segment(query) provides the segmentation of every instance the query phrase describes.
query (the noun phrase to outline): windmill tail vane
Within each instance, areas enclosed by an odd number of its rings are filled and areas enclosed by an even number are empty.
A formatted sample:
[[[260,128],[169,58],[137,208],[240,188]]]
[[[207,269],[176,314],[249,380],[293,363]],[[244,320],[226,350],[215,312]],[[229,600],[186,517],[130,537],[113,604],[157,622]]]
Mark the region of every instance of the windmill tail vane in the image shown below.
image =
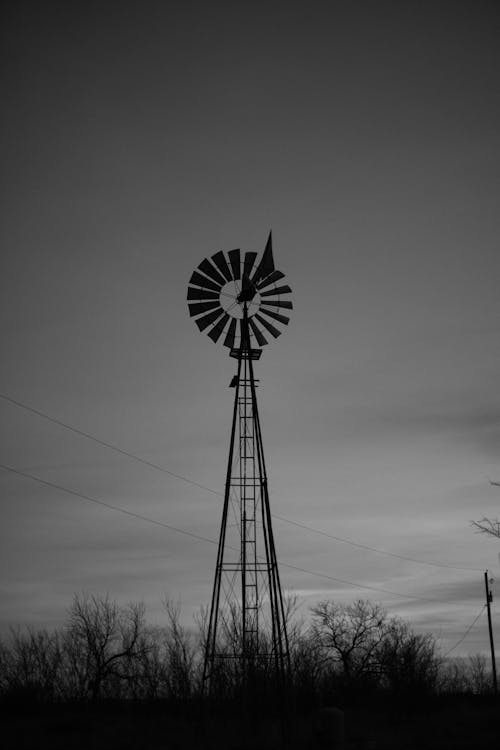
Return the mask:
[[[271,519],[267,473],[257,399],[257,381],[254,375],[254,360],[259,359],[268,337],[277,338],[291,319],[282,312],[292,310],[291,288],[283,282],[284,274],[275,268],[271,233],[261,257],[253,251],[230,250],[227,254],[221,251],[202,261],[190,277],[187,296],[189,311],[200,331],[205,331],[215,344],[223,337],[223,344],[230,349],[230,356],[237,360],[237,372],[229,385],[235,389],[222,516],[206,643],[203,676],[204,687],[210,693],[217,693],[229,673],[248,685],[250,673],[254,685],[257,674],[283,687],[289,670],[289,653],[285,611]]]

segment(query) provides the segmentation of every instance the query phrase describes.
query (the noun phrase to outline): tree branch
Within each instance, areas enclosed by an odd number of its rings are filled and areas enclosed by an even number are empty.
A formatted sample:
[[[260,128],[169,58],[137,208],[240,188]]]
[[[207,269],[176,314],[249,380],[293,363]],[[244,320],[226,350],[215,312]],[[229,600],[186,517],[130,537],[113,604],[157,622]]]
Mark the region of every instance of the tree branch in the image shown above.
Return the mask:
[[[497,519],[493,519],[483,518],[479,521],[471,521],[471,525],[477,529],[477,533],[485,533],[495,537],[500,538],[500,521]]]

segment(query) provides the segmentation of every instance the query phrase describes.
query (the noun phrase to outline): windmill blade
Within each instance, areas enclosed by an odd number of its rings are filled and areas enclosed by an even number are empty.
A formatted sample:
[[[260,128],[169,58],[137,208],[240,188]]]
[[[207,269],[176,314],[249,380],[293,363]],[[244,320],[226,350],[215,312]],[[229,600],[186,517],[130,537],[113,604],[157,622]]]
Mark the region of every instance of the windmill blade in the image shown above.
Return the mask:
[[[225,278],[221,275],[217,269],[212,265],[208,259],[204,259],[198,266],[198,269],[216,282],[218,282],[222,287],[226,282]]]
[[[233,349],[235,340],[236,330],[237,319],[233,318],[229,326],[223,345]]]
[[[188,290],[187,300],[217,299],[219,299],[219,293],[214,291],[209,291],[201,288],[189,287]]]
[[[239,280],[241,277],[240,249],[235,249],[228,252],[229,257],[232,271],[232,278],[235,280]]]
[[[190,315],[191,317],[205,313],[215,308],[219,308],[220,304],[218,300],[214,301],[200,303],[196,304],[188,304]]]
[[[275,287],[270,290],[265,291],[260,293],[262,297],[276,295],[278,295],[292,292],[292,289],[287,285],[283,285],[285,286]]]
[[[258,328],[253,319],[254,318],[249,318],[248,321],[250,327],[258,342],[259,346],[263,346],[268,343],[262,333]]]
[[[257,289],[261,289],[266,287],[275,282],[285,277],[285,274],[277,270],[275,270],[264,279],[264,280],[257,284]]]
[[[226,324],[229,319],[229,315],[226,313],[224,313],[223,317],[219,320],[213,328],[208,332],[208,336],[212,339],[215,344],[221,335]]]
[[[195,320],[195,322],[201,332],[206,329],[210,324],[215,322],[220,316],[224,314],[223,310],[220,306],[217,310],[213,311],[202,317]]]
[[[273,300],[261,300],[261,304],[266,305],[274,306],[283,308],[292,309],[293,309],[293,305],[291,301]]]
[[[219,251],[211,257],[212,262],[217,266],[219,270],[222,274],[227,282],[232,281],[233,277],[232,276],[231,271],[224,255],[223,251]]]
[[[290,318],[287,317],[279,314],[267,309],[261,308],[259,312],[264,314],[286,325],[288,325]]]
[[[274,327],[271,323],[266,320],[260,315],[257,313],[255,316],[258,321],[269,331],[274,338],[277,338],[281,333],[278,329]]]
[[[256,284],[270,274],[275,270],[274,261],[272,251],[272,234],[270,231],[263,255],[252,279],[253,283]]]
[[[210,289],[219,292],[221,288],[221,285],[215,283],[201,274],[196,271],[194,271],[188,283],[199,286],[203,288]]]
[[[250,273],[255,261],[257,254],[256,252],[245,252],[244,265],[243,273],[250,278]]]

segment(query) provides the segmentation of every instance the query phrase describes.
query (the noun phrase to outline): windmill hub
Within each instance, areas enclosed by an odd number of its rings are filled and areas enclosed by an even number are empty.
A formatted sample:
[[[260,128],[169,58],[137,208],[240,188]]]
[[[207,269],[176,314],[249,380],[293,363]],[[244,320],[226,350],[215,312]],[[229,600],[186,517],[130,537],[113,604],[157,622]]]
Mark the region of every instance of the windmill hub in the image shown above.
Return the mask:
[[[249,300],[241,299],[241,284],[235,281],[231,281],[224,285],[220,292],[220,305],[225,313],[231,318],[241,320],[243,317],[243,311],[245,300],[247,304],[247,313],[249,318],[258,312],[261,302],[260,293],[255,289],[253,297]]]
[[[246,302],[251,302],[255,296],[257,292],[256,288],[251,282],[245,289],[244,287],[237,297],[237,301],[240,305]]]

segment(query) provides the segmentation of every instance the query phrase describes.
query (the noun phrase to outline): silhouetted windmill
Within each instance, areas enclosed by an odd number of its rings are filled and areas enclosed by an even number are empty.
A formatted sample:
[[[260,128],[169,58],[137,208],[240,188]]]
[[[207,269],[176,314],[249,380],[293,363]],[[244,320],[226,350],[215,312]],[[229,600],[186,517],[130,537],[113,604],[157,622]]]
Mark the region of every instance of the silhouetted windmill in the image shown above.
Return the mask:
[[[292,309],[290,286],[282,284],[285,275],[274,268],[271,233],[260,261],[256,252],[241,253],[239,249],[230,250],[226,255],[221,251],[201,262],[190,278],[187,298],[190,314],[201,331],[207,331],[209,337],[216,343],[224,333],[224,345],[230,349],[230,356],[237,360],[237,372],[230,384],[235,390],[231,432],[222,517],[213,590],[208,627],[203,676],[205,687],[214,690],[220,673],[232,667],[236,677],[244,680],[257,671],[274,671],[280,681],[284,679],[289,663],[289,654],[285,614],[272,527],[266,468],[256,393],[258,382],[254,376],[254,361],[259,359],[267,342],[264,332],[277,339],[281,332],[277,326],[288,325],[289,319],[282,311]]]

